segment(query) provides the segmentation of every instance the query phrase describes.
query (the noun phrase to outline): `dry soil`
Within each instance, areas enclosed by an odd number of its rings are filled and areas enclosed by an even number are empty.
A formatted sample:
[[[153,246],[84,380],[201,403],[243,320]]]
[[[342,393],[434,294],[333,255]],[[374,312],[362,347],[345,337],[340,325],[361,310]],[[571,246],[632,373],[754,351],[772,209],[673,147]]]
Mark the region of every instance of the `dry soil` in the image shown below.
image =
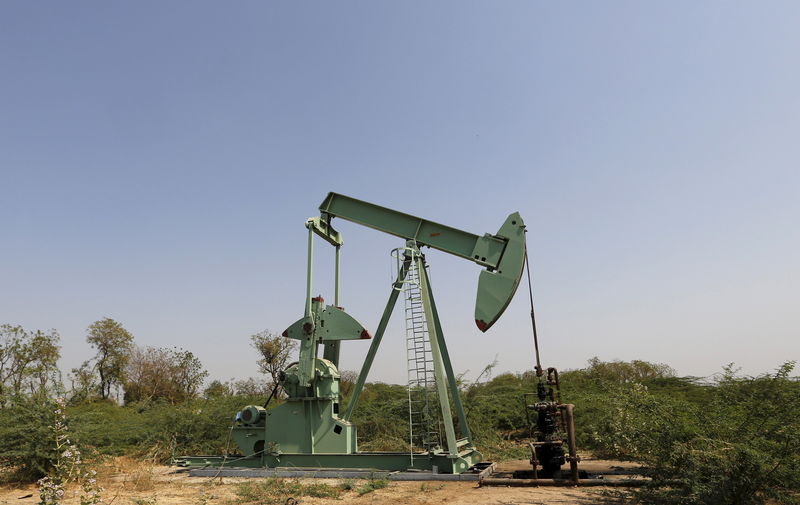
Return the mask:
[[[521,505],[540,504],[544,505],[571,504],[581,505],[619,503],[606,488],[541,487],[537,488],[502,487],[479,487],[473,482],[392,482],[386,487],[361,496],[350,490],[339,499],[302,497],[300,503],[307,505],[338,504],[410,505],[437,504],[463,505],[484,504]],[[118,458],[98,468],[98,481],[105,488],[101,496],[105,505],[232,505],[240,502],[236,499],[235,488],[242,478],[224,478],[190,477],[187,472],[172,467],[152,465],[123,458]],[[0,505],[36,505],[39,500],[35,485],[6,485],[0,488]],[[591,472],[604,472],[634,468],[630,463],[585,458],[580,466]],[[526,461],[513,461],[498,464],[499,472],[530,468]],[[64,504],[78,505],[79,501],[74,489],[69,489]],[[336,484],[336,480],[319,478],[320,482]]]

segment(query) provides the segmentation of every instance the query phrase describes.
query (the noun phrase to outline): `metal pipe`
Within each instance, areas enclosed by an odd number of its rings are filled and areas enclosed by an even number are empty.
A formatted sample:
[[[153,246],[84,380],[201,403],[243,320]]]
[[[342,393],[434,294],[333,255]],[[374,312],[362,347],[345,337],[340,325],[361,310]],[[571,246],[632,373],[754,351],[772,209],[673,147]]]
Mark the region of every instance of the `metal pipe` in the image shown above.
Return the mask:
[[[486,478],[479,481],[479,486],[498,486],[521,487],[550,486],[596,486],[619,487],[640,487],[649,483],[650,479],[621,479],[617,480],[595,479],[582,479],[576,482],[570,479],[525,479],[503,478]]]
[[[533,472],[533,476],[534,480],[538,480],[539,476],[538,475],[538,461],[536,453],[536,445],[533,443],[528,443],[531,450],[531,457],[530,462],[532,466]]]
[[[574,408],[574,404],[562,404],[558,406],[564,413],[566,418],[567,436],[569,459],[571,479],[577,484],[579,480],[578,464],[579,458],[577,454],[577,450],[576,437],[573,412]]]
[[[340,247],[338,244],[335,248],[335,285],[334,302],[334,306],[339,307],[340,305]]]
[[[308,317],[311,315],[312,305],[312,279],[313,257],[313,227],[307,223],[306,225],[308,229],[308,242],[307,275],[306,305],[304,317]]]

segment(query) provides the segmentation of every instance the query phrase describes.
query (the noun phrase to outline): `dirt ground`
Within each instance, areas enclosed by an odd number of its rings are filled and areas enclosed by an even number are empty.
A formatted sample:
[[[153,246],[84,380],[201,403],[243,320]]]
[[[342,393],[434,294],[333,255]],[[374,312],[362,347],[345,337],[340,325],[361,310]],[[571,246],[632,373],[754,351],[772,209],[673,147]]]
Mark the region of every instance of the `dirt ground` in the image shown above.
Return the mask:
[[[513,487],[479,487],[473,482],[392,482],[386,487],[361,496],[354,491],[345,492],[340,499],[302,497],[300,503],[310,505],[335,504],[413,505],[442,504],[454,505],[493,504],[503,505],[560,504],[588,505],[617,503],[616,499],[608,495],[609,488],[596,487],[578,488],[552,487],[527,488]],[[102,502],[107,505],[230,505],[237,502],[235,491],[242,478],[226,478],[190,477],[186,471],[172,467],[151,465],[119,457],[98,469],[98,481],[105,489],[102,494]],[[7,485],[0,488],[0,505],[35,505],[39,499],[35,485]],[[636,467],[629,463],[585,458],[580,467],[590,472],[626,472]],[[498,472],[504,472],[531,468],[526,461],[512,461],[498,464]],[[79,500],[73,490],[68,490],[64,504],[79,505]],[[339,482],[331,479],[318,479],[319,482],[335,485]],[[308,482],[314,479],[301,479]]]

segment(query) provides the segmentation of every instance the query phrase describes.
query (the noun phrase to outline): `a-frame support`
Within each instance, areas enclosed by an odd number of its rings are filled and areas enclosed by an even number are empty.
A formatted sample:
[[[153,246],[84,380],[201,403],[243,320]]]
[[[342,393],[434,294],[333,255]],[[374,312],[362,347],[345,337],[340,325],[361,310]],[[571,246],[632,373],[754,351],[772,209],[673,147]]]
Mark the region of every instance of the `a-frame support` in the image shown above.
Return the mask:
[[[414,262],[419,274],[421,296],[429,333],[436,383],[446,438],[446,445],[438,455],[445,455],[449,458],[457,458],[473,454],[479,458],[473,461],[480,461],[480,454],[473,448],[471,435],[442,330],[431,287],[424,256],[420,251],[416,243],[410,240],[403,256],[403,262],[399,269],[397,278],[393,284],[392,291],[362,367],[349,404],[343,416],[346,421],[351,419],[384,334],[409,270]],[[462,438],[457,440],[450,404],[451,398],[455,409]]]

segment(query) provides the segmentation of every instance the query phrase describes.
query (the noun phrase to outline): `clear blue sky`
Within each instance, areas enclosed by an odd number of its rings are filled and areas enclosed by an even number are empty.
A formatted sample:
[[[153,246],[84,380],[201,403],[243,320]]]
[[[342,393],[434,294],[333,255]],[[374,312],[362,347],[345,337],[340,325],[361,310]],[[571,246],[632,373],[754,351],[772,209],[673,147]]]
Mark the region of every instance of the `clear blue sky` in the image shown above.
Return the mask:
[[[528,224],[544,362],[564,369],[582,367],[589,358],[664,361],[682,374],[707,375],[734,361],[748,374],[769,371],[785,360],[800,358],[800,5],[796,2],[318,2],[15,2],[0,4],[0,321],[61,332],[64,369],[90,357],[84,329],[105,315],[123,322],[141,345],[180,346],[196,352],[215,378],[245,377],[257,373],[248,335],[265,328],[281,331],[303,314],[306,220],[331,189],[477,233],[495,232],[509,212],[520,211]],[[523,371],[533,364],[527,300],[522,290],[493,330],[481,335],[471,322],[478,267],[434,251],[429,255],[434,286],[456,370],[476,372],[498,355],[498,370]],[[389,291],[390,250],[402,241],[340,222],[345,237],[343,305],[373,332]],[[405,376],[402,328],[393,324],[371,378],[402,382]],[[332,253],[319,242],[317,292],[331,298]],[[345,343],[343,369],[358,369],[367,343]]]

